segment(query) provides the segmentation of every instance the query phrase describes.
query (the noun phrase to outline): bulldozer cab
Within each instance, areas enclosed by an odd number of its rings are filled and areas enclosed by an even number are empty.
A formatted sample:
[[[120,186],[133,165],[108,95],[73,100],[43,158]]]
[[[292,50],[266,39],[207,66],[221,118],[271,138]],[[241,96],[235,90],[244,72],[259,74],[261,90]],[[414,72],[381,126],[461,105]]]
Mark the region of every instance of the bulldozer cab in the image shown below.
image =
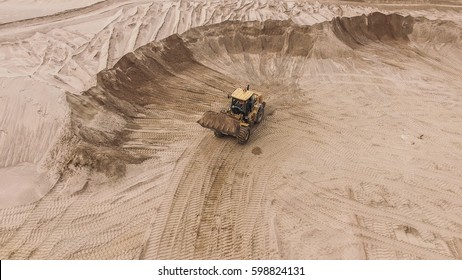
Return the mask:
[[[231,111],[235,114],[242,114],[245,116],[251,111],[253,107],[253,103],[255,102],[255,97],[254,92],[250,91],[239,88],[235,90],[231,96]]]
[[[246,115],[248,112],[247,103],[249,102],[244,101],[234,98],[232,98],[231,103],[231,111],[235,114],[242,114]]]

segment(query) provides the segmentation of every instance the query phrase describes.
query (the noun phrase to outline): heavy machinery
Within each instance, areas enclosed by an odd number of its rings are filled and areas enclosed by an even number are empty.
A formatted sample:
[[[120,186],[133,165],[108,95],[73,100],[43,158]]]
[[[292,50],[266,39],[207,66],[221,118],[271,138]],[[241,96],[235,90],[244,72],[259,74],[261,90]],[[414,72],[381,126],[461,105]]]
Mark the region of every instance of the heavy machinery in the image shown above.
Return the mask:
[[[250,137],[251,129],[254,125],[259,123],[263,120],[265,106],[266,104],[263,100],[262,94],[250,90],[248,85],[246,89],[238,88],[230,95],[227,97],[232,99],[231,101],[229,109],[219,112],[209,111],[205,112],[202,118],[197,121],[203,127],[213,130],[216,137],[222,137],[225,135],[236,137],[239,144],[245,144]]]

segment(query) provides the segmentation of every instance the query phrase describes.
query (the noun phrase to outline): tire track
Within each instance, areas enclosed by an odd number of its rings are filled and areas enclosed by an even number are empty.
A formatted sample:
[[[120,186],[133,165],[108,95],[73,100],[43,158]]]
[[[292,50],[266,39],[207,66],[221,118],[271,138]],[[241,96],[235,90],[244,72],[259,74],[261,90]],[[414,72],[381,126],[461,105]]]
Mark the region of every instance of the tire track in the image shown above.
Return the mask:
[[[29,256],[30,252],[22,251],[21,249],[25,244],[27,239],[31,236],[38,226],[40,219],[45,216],[50,207],[59,197],[64,187],[63,183],[57,183],[49,193],[48,195],[47,195],[38,202],[30,214],[26,219],[24,223],[16,230],[15,234],[2,245],[0,249],[0,259],[25,259]]]
[[[444,236],[462,238],[462,232],[455,232],[440,226],[436,226],[432,224],[419,221],[399,214],[392,210],[388,210],[371,207],[328,191],[321,187],[319,187],[300,176],[298,177],[303,180],[305,185],[309,185],[308,191],[311,191],[310,197],[315,196],[315,197],[325,201],[324,205],[332,207],[336,205],[338,209],[349,210],[364,217],[391,223],[396,224],[404,224],[409,225],[415,228],[437,233]],[[316,193],[310,190],[316,188]]]
[[[314,219],[318,222],[328,226],[335,230],[340,230],[348,233],[351,231],[365,242],[381,246],[406,253],[411,253],[423,259],[452,259],[451,256],[443,254],[414,245],[389,238],[358,226],[354,224],[344,222],[337,219],[333,216],[325,212],[325,210],[313,210],[304,206],[305,204],[296,197],[292,197],[290,200],[280,199],[287,205],[296,205],[305,211],[298,211],[294,214],[304,219]]]

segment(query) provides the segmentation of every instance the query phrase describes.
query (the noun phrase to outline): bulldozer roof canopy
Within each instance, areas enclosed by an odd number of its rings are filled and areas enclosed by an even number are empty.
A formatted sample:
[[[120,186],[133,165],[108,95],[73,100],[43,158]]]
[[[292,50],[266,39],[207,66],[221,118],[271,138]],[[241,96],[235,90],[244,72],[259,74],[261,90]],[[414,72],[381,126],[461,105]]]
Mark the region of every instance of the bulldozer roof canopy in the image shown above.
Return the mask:
[[[231,96],[239,100],[246,101],[254,94],[254,92],[249,90],[244,90],[241,88],[237,88],[232,94]]]

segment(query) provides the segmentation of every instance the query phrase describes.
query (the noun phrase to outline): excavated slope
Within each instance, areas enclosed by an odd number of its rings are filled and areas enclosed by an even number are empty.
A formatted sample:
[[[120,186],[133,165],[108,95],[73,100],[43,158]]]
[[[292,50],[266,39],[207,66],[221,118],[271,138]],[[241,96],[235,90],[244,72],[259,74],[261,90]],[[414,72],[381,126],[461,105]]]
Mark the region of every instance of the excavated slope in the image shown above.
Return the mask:
[[[62,178],[42,200],[30,205],[1,210],[2,221],[0,257],[5,258],[68,258],[243,259],[272,258],[295,259],[449,259],[462,257],[462,209],[460,123],[460,72],[462,63],[460,29],[456,23],[374,13],[366,16],[342,18],[310,26],[300,26],[289,21],[229,22],[192,29],[181,35],[173,35],[160,42],[150,43],[123,57],[113,67],[98,74],[97,85],[79,96],[67,95],[71,110],[72,136],[65,140],[71,148],[65,159]],[[248,82],[253,89],[263,92],[268,105],[264,122],[255,129],[248,144],[242,147],[232,138],[218,139],[195,123],[204,111],[227,106],[226,94]]]

